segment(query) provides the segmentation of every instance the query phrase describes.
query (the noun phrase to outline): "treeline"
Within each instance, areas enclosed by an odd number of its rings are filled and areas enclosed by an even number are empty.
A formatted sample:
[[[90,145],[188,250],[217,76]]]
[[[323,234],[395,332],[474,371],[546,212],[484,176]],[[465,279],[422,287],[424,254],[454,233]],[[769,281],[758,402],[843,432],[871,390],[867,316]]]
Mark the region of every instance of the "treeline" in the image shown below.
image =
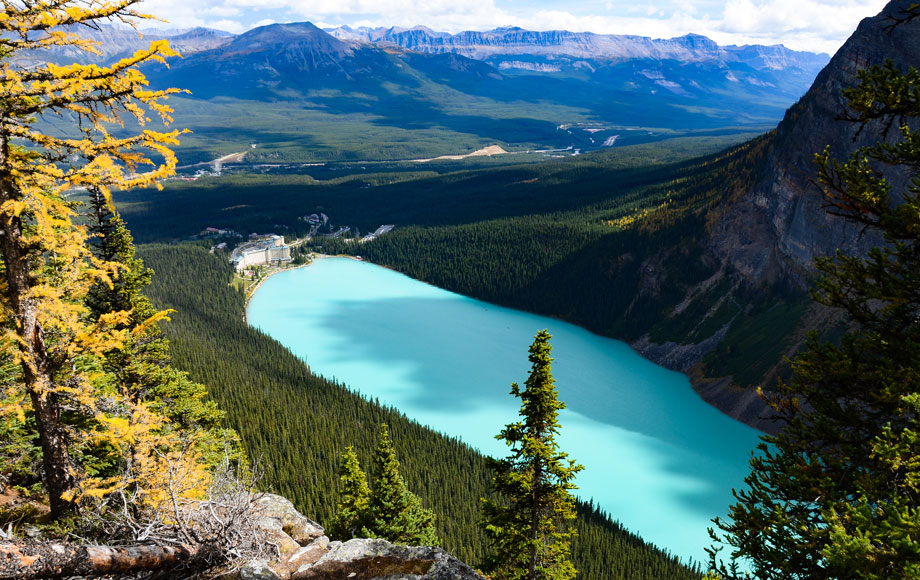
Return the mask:
[[[173,180],[166,182],[163,191],[152,189],[116,193],[119,208],[139,243],[174,241],[194,236],[206,227],[229,228],[245,235],[252,232],[302,235],[310,229],[300,217],[313,213],[325,212],[333,223],[369,233],[382,224],[433,226],[473,223],[484,220],[568,211],[581,207],[623,202],[620,198],[651,184],[667,182],[698,162],[688,160],[700,154],[712,154],[731,143],[727,138],[693,138],[615,149],[575,157],[495,167],[465,162],[400,165],[331,165],[303,168],[307,173],[283,175],[237,174],[202,178],[193,182]]]
[[[438,534],[444,546],[472,564],[481,561],[483,540],[476,524],[479,517],[479,498],[485,495],[490,475],[480,454],[463,443],[416,424],[395,410],[365,399],[340,385],[312,374],[306,364],[274,340],[244,323],[244,296],[229,285],[231,273],[228,263],[193,245],[142,245],[140,255],[156,273],[149,293],[157,305],[178,310],[166,326],[176,364],[207,385],[212,396],[227,413],[228,424],[238,431],[253,460],[265,471],[263,484],[291,498],[300,509],[323,522],[329,521],[336,502],[339,457],[347,445],[353,444],[362,463],[369,463],[380,422],[388,424],[409,485],[437,515]],[[622,529],[594,506],[581,503],[577,523],[579,535],[572,546],[576,564],[583,579],[620,578],[699,578],[699,571],[682,565],[677,559]]]

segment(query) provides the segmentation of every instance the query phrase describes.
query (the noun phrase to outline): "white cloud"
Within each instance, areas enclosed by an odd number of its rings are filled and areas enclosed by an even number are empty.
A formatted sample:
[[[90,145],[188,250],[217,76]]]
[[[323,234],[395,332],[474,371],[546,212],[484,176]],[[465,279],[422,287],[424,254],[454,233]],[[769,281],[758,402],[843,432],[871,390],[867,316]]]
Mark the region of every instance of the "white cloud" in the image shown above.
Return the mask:
[[[218,17],[231,17],[238,16],[241,11],[239,8],[228,6],[216,5],[218,6],[212,6],[204,10],[205,13]]]
[[[770,0],[756,4],[750,0],[729,0],[718,28],[726,34],[749,35],[755,38],[767,36],[793,36],[819,43],[823,42],[829,44],[847,38],[862,18],[876,14],[886,4],[885,0],[834,0]]]
[[[152,14],[166,21],[170,27],[181,28],[200,26],[204,26],[207,21],[199,16],[210,6],[191,6],[189,0],[148,0],[141,5],[141,11]],[[222,3],[212,1],[217,7]]]
[[[409,27],[417,25],[424,25],[434,29],[455,32],[472,29],[485,29],[512,23],[516,24],[520,19],[511,12],[497,7],[492,0],[318,0],[296,9],[297,13],[308,20],[355,26],[396,26]],[[257,1],[253,0],[229,0],[234,1]]]
[[[224,19],[213,22],[209,24],[210,27],[236,34],[244,32],[248,28],[243,26],[239,21]]]
[[[574,14],[570,11],[548,10],[537,11],[519,21],[521,27],[537,29],[564,28],[570,30],[588,30],[599,33],[620,34],[634,34],[659,38],[667,38],[693,33],[705,35],[722,44],[783,44],[792,49],[826,52],[833,54],[855,29],[861,19],[876,14],[884,7],[886,0],[728,0],[721,11],[706,13],[700,11],[696,14],[680,10],[671,12],[667,16],[632,14],[614,16]]]

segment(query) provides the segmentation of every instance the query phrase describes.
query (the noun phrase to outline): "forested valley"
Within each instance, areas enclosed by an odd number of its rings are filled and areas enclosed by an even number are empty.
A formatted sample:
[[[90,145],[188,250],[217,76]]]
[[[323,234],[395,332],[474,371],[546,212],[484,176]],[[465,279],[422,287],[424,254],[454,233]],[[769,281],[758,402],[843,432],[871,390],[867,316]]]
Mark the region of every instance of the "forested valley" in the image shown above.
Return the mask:
[[[265,471],[261,484],[290,498],[300,508],[323,523],[328,521],[336,504],[340,456],[348,445],[353,445],[362,464],[368,464],[380,422],[388,424],[409,486],[436,512],[439,537],[445,547],[466,561],[477,562],[483,558],[483,540],[476,525],[479,515],[479,498],[486,496],[491,477],[483,456],[456,439],[448,438],[407,419],[399,411],[365,399],[343,386],[311,374],[307,365],[274,340],[244,323],[245,295],[230,285],[232,270],[229,264],[198,245],[141,245],[140,256],[156,273],[148,293],[156,305],[178,310],[164,327],[177,365],[191,373],[192,378],[209,385],[210,394],[227,413],[227,422],[237,430],[255,465]],[[581,578],[697,578],[700,572],[621,528],[612,518],[587,502],[578,503],[577,537],[573,542],[573,559]]]
[[[368,243],[356,244],[346,237],[315,236],[303,249],[357,255],[450,290],[503,305],[560,317],[604,335],[632,341],[647,333],[654,342],[696,343],[729,326],[725,339],[706,361],[706,375],[731,376],[741,385],[761,385],[795,343],[789,343],[808,302],[807,292],[789,285],[741,287],[705,252],[705,240],[721,213],[760,171],[764,153],[774,138],[772,133],[726,150],[738,137],[678,139],[544,162],[469,169],[443,166],[428,174],[392,168],[382,174],[344,166],[339,177],[327,168],[305,168],[323,180],[307,175],[233,175],[190,183],[169,183],[164,190],[120,193],[120,208],[141,242],[185,239],[210,226],[249,232],[274,232],[297,238],[311,231],[302,215],[324,211],[336,225],[352,227],[347,236],[371,232],[383,223],[396,224],[395,230]],[[691,291],[693,302],[674,316],[670,312]],[[656,273],[653,280],[643,270],[651,264]],[[751,327],[767,330],[752,339]]]

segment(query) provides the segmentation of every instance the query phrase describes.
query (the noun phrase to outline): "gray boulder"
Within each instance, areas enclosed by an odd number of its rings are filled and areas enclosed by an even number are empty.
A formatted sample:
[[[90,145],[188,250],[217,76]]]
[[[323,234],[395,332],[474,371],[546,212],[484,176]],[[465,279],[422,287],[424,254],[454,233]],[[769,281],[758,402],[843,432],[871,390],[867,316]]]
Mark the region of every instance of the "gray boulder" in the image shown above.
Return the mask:
[[[260,494],[255,502],[254,524],[265,531],[267,541],[278,548],[278,561],[253,560],[223,578],[237,580],[485,580],[469,566],[440,548],[395,545],[380,539],[355,539],[344,542],[330,542],[319,525],[298,512],[290,501],[283,497],[272,494]]]
[[[327,536],[321,536],[311,544],[301,548],[289,558],[286,564],[287,569],[296,577],[298,571],[305,570],[314,564],[324,555],[329,551],[329,542]]]
[[[484,580],[472,568],[440,548],[395,545],[381,539],[355,539],[345,542],[335,542],[328,544],[329,551],[313,564],[301,567],[292,574],[292,580],[331,580],[335,579],[364,580],[384,579],[391,580]]]
[[[300,546],[308,545],[324,534],[323,528],[317,523],[298,512],[290,500],[278,495],[266,493],[261,493],[255,501],[256,525],[266,530],[272,530],[284,532]]]
[[[243,565],[231,578],[238,580],[281,580],[281,577],[270,568],[268,562],[261,560],[252,560]]]

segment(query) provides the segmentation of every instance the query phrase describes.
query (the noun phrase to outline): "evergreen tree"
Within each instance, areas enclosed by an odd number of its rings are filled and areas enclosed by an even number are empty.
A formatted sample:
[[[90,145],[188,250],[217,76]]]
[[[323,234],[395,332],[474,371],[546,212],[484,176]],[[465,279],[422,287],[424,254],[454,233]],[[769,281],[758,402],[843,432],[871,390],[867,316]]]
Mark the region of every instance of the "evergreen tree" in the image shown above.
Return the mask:
[[[399,462],[390,439],[387,424],[381,424],[378,444],[373,458],[374,468],[374,476],[370,498],[367,530],[369,537],[380,537],[397,544],[434,546],[439,544],[434,524],[434,513],[423,507],[419,498],[408,489],[399,471]]]
[[[109,200],[97,188],[90,192],[91,245],[97,258],[118,266],[109,280],[95,284],[88,293],[86,301],[92,318],[98,320],[101,316],[117,312],[127,312],[129,317],[117,327],[129,332],[121,344],[105,353],[104,368],[114,376],[123,393],[136,401],[150,403],[151,409],[169,418],[173,424],[186,428],[214,429],[213,438],[234,437],[230,432],[220,433],[218,428],[223,417],[215,402],[206,400],[207,391],[204,386],[189,379],[186,373],[175,369],[171,364],[168,342],[160,330],[158,323],[167,313],[156,309],[141,291],[149,284],[153,274],[135,254],[133,239],[124,222]]]
[[[356,454],[352,446],[348,446],[342,457],[340,483],[340,498],[337,504],[336,513],[327,527],[327,534],[331,539],[343,541],[357,537],[365,537],[369,534],[363,525],[368,515],[369,497],[370,493],[365,474],[361,468]]]
[[[136,325],[144,320],[143,316],[152,316],[157,313],[140,292],[143,288],[149,285],[153,272],[143,266],[143,262],[136,258],[133,239],[124,222],[116,211],[110,199],[98,188],[92,188],[89,192],[89,242],[95,256],[101,260],[120,265],[109,280],[97,282],[88,293],[86,301],[90,309],[91,317],[95,319],[106,313],[122,311],[131,312],[132,323]]]
[[[551,372],[551,335],[544,329],[538,333],[529,349],[531,371],[522,391],[516,383],[512,383],[511,394],[521,399],[520,421],[507,425],[496,438],[505,441],[512,449],[511,455],[501,460],[490,460],[490,465],[496,473],[491,487],[503,500],[483,500],[483,517],[481,525],[494,547],[484,566],[496,580],[567,580],[575,577],[576,571],[570,559],[570,540],[576,533],[570,522],[575,518],[575,501],[570,491],[576,487],[573,482],[575,475],[584,468],[559,450],[555,439],[559,432],[558,411],[566,406],[560,401]]]
[[[920,181],[915,174],[920,166],[920,135],[913,129],[920,114],[920,75],[914,68],[901,72],[890,63],[861,72],[859,85],[845,92],[853,121],[884,128],[896,122],[902,138],[858,150],[845,164],[832,160],[826,152],[818,157],[821,179],[832,211],[883,233],[887,244],[864,257],[840,255],[817,262],[823,276],[813,297],[822,304],[845,311],[852,329],[836,344],[819,341],[814,335],[794,364],[794,380],[782,385],[772,403],[787,423],[780,435],[764,437],[744,490],[738,492],[728,520],[715,520],[720,533],[712,536],[733,549],[731,556],[748,561],[756,577],[768,579],[814,579],[843,578],[882,579],[917,578],[920,573],[920,328]],[[896,169],[907,170],[907,187],[892,201],[892,183],[903,183],[905,175]],[[711,550],[714,568],[718,566],[718,545]],[[919,15],[920,10],[913,4],[906,19]]]

